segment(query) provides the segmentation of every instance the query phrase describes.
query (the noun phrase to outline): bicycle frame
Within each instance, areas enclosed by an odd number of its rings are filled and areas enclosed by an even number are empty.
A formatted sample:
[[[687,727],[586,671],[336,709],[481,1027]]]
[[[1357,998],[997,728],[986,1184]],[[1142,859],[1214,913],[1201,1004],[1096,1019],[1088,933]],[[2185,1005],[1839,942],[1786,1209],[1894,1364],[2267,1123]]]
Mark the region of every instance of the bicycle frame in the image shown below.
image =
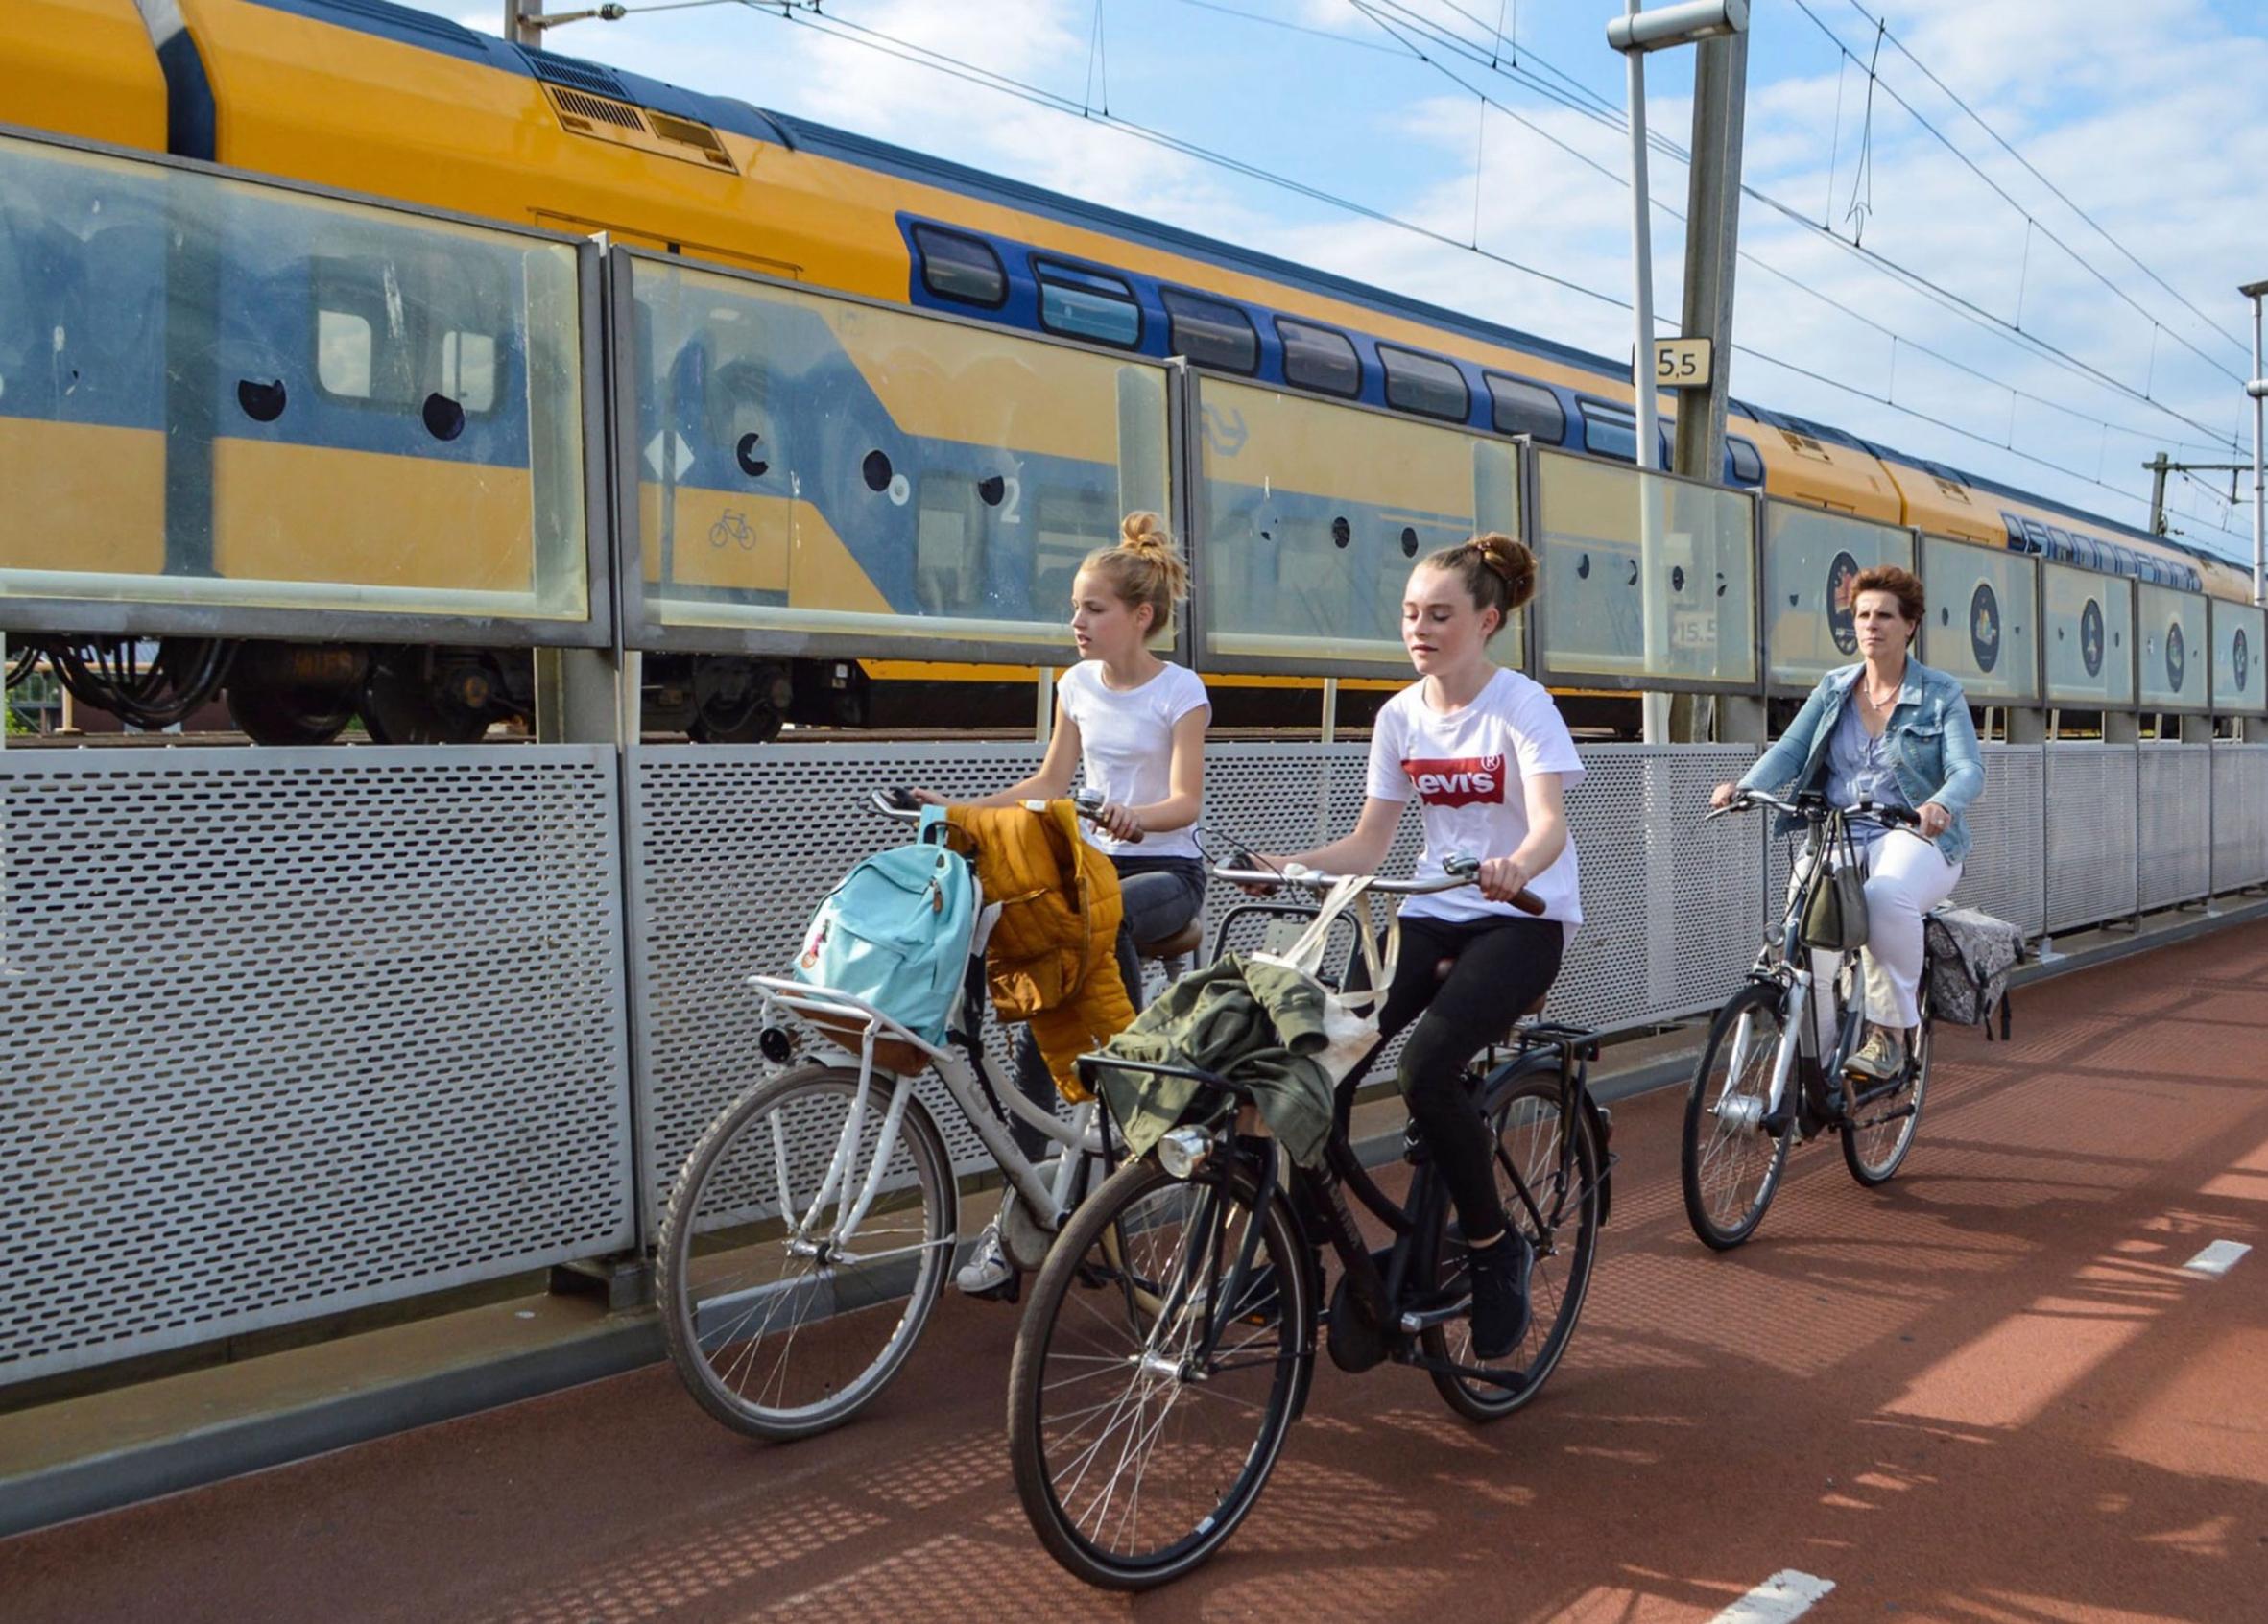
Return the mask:
[[[1847,997],[1837,1017],[1834,1047],[1822,1053],[1811,1003],[1821,992],[1811,964],[1812,950],[1802,942],[1802,922],[1813,889],[1826,880],[1831,817],[1867,816],[1876,811],[1867,802],[1844,810],[1786,802],[1751,792],[1755,802],[1804,818],[1809,826],[1804,850],[1797,860],[1798,872],[1806,873],[1805,883],[1790,890],[1777,945],[1768,940],[1748,974],[1752,982],[1776,984],[1781,989],[1782,1030],[1761,1112],[1768,1117],[1781,1112],[1800,1061],[1810,1063],[1804,1080],[1826,1089],[1831,1077],[1843,1094],[1845,1113],[1853,1113],[1869,1100],[1897,1090],[1894,1083],[1856,1095],[1833,1061],[1853,1051],[1863,1020],[1863,1002]],[[1744,1074],[1752,1041],[1752,1018],[1745,1013],[1734,1031],[1726,1087]],[[1837,976],[1855,973],[1856,951],[1838,954]]]
[[[856,1201],[846,1207],[828,1238],[839,1251],[848,1246],[878,1190],[920,1071],[893,1072],[876,1067],[876,1046],[887,1040],[918,1049],[1028,1209],[1051,1231],[1070,1204],[1083,1158],[1109,1155],[1094,1101],[1080,1104],[1068,1124],[1027,1099],[1012,1080],[1001,1078],[991,1057],[970,1040],[969,1051],[930,1043],[875,1007],[847,993],[786,977],[758,974],[747,978],[762,998],[767,1019],[776,1008],[841,1029],[857,1027],[859,1079],[854,1110],[847,1115],[830,1168],[798,1230],[812,1221],[841,1188],[856,1154],[856,1137],[879,1074],[891,1091],[876,1144]],[[993,1101],[1064,1150],[1050,1181],[1026,1158],[991,1105]],[[826,1042],[848,1055],[854,1051],[824,1025],[811,1026]]]
[[[1407,1207],[1386,1195],[1361,1165],[1342,1125],[1334,1125],[1320,1171],[1291,1166],[1273,1136],[1242,1143],[1230,1125],[1216,1131],[1209,1159],[1220,1158],[1231,1175],[1242,1170],[1256,1187],[1252,1210],[1263,1213],[1280,1189],[1288,1196],[1288,1212],[1301,1251],[1313,1260],[1319,1283],[1325,1243],[1339,1256],[1352,1303],[1383,1340],[1379,1358],[1481,1381],[1516,1393],[1526,1384],[1522,1374],[1426,1357],[1414,1344],[1422,1331],[1465,1313],[1466,1296],[1424,1307],[1412,1304],[1409,1289],[1418,1238],[1434,1232],[1447,1191],[1429,1162],[1422,1163]],[[1596,1039],[1573,1029],[1545,1024],[1523,1032],[1515,1058],[1490,1072],[1483,1088],[1490,1093],[1528,1076],[1554,1069],[1561,1079],[1561,1115],[1567,1125],[1588,1114],[1585,1052]],[[1565,1219],[1569,1203],[1588,1199],[1589,1190],[1573,1188],[1574,1153],[1571,1125],[1560,1137],[1556,1196],[1546,1214],[1517,1165],[1496,1151],[1518,1203],[1546,1243]],[[1204,1333],[1184,1357],[1200,1369],[1213,1358],[1229,1322],[1224,1310],[1243,1302],[1260,1231],[1257,1222],[1248,1228],[1217,1301],[1208,1306]],[[1186,1079],[1217,1089],[1246,1108],[1256,1103],[1252,1091],[1232,1080],[1197,1069],[1088,1054],[1080,1063]],[[1382,1261],[1365,1243],[1348,1193],[1395,1233]],[[1202,1216],[1206,1239],[1186,1254],[1191,1260],[1211,1255],[1219,1245],[1224,1205],[1216,1194]],[[1171,1286],[1151,1332],[1155,1343],[1190,1289],[1185,1272]],[[1305,1330],[1295,1356],[1311,1360],[1314,1349]],[[1341,1087],[1349,1096],[1362,1075],[1358,1070]],[[1606,1172],[1602,1165],[1600,1198],[1604,1214]]]

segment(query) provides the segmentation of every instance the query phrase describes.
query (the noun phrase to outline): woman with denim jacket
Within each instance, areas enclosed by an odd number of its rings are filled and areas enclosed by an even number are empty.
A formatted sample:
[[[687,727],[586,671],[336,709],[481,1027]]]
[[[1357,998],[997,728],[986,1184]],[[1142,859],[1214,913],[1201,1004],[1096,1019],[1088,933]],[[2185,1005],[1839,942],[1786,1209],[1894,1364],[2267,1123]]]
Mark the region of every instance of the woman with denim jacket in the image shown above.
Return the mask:
[[[1979,750],[1964,691],[1957,680],[1910,658],[1909,650],[1924,609],[1922,583],[1912,573],[1895,567],[1861,572],[1852,585],[1853,622],[1863,662],[1827,673],[1779,739],[1738,782],[1719,784],[1711,800],[1722,807],[1741,789],[1820,791],[1836,806],[1868,800],[1911,808],[1920,819],[1920,830],[1854,825],[1868,875],[1867,1038],[1846,1065],[1854,1073],[1876,1079],[1896,1078],[1905,1065],[1910,1033],[1919,1023],[1918,990],[1923,967],[1923,915],[1948,897],[1961,876],[1970,840],[1964,815],[1985,784]]]

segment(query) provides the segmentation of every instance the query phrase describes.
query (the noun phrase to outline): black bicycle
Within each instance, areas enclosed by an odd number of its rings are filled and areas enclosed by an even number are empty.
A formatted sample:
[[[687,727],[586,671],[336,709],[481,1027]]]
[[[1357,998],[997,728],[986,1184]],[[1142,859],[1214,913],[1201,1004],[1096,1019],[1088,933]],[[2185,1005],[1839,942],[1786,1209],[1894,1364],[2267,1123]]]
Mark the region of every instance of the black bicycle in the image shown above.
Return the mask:
[[[1222,1108],[1208,1126],[1182,1124],[1106,1181],[1069,1219],[1039,1274],[1016,1341],[1010,1383],[1010,1442],[1017,1493],[1039,1537],[1062,1566],[1094,1586],[1136,1590],[1164,1583],[1199,1565],[1229,1539],[1262,1493],[1291,1422],[1303,1411],[1323,1325],[1333,1363],[1357,1372],[1390,1361],[1426,1372],[1451,1408],[1477,1422],[1501,1419],[1533,1399],[1564,1353],[1584,1303],[1610,1199],[1609,1118],[1586,1087],[1597,1036],[1564,1024],[1524,1024],[1469,1068],[1467,1077],[1495,1135],[1498,1191],[1537,1251],[1527,1337],[1504,1359],[1483,1365],[1471,1354],[1467,1257],[1444,1184],[1412,1128],[1403,1150],[1414,1170],[1407,1204],[1389,1199],[1363,1168],[1348,1138],[1349,1115],[1361,1066],[1338,1087],[1336,1122],[1319,1170],[1293,1165],[1274,1139],[1237,1133],[1234,1118],[1254,1097],[1235,1080],[1201,1071],[1086,1056],[1083,1073],[1104,1064],[1190,1080]],[[1248,886],[1327,890],[1330,876],[1216,868],[1214,877]],[[1469,863],[1436,882],[1374,882],[1379,893],[1406,895],[1470,883]],[[1373,1252],[1358,1229],[1349,1195],[1389,1230],[1392,1241]],[[1325,1310],[1325,1248],[1343,1265]],[[1312,915],[1317,910],[1267,903],[1259,911]],[[1216,956],[1234,915],[1216,931]]]
[[[1687,1217],[1697,1236],[1713,1249],[1726,1251],[1746,1241],[1760,1222],[1781,1181],[1791,1145],[1833,1129],[1839,1134],[1848,1169],[1862,1185],[1881,1185],[1897,1173],[1913,1143],[1928,1084],[1932,1023],[1927,975],[1921,986],[1918,1038],[1898,1077],[1880,1081],[1852,1075],[1844,1063],[1859,1045],[1864,999],[1857,995],[1859,954],[1845,953],[1825,986],[1817,984],[1801,930],[1812,891],[1828,881],[1828,853],[1842,842],[1840,825],[1852,822],[1918,827],[1919,819],[1907,808],[1864,802],[1838,809],[1817,794],[1802,794],[1792,802],[1746,790],[1704,821],[1762,805],[1802,819],[1808,832],[1778,939],[1767,941],[1742,986],[1718,1013],[1689,1090],[1682,1143],[1681,1177]],[[1827,1001],[1831,1042],[1822,1044],[1815,1003]]]

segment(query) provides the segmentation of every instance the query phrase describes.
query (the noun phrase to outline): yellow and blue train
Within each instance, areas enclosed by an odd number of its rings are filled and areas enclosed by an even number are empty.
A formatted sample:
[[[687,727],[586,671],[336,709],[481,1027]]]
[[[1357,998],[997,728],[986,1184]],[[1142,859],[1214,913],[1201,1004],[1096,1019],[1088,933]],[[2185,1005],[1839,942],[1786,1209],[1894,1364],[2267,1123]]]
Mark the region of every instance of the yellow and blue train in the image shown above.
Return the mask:
[[[1596,356],[1221,243],[723,98],[499,40],[383,0],[12,0],[0,11],[0,124],[484,220],[585,236],[1137,358],[1182,357],[1206,375],[1627,463],[1635,445],[1627,372]],[[541,352],[521,319],[540,260],[457,253],[442,227],[424,252],[363,243],[350,224],[289,255],[265,253],[251,203],[187,285],[163,195],[78,177],[0,198],[0,571],[137,575],[217,583],[356,579],[446,601],[503,602],[515,624],[579,611],[529,586],[545,537],[599,522],[528,471],[560,432],[541,404],[571,360]],[[638,442],[657,447],[638,489],[648,584],[740,605],[821,601],[851,612],[1053,617],[1079,556],[1115,533],[1121,469],[1079,424],[906,412],[839,324],[782,308],[765,326],[686,321],[637,390]],[[2240,598],[2250,585],[2232,565],[2161,537],[1807,420],[1734,401],[1722,477],[1728,487],[2145,581]],[[1470,519],[1383,495],[1367,501],[1217,481],[1203,524],[1214,581],[1282,621],[1258,630],[1390,638],[1398,571]],[[230,705],[255,738],[325,738],[359,710],[383,738],[462,738],[530,704],[526,657],[476,644],[418,650],[292,638],[284,624],[234,663]],[[950,725],[1027,714],[1029,689],[1007,668],[684,656],[653,661],[661,714],[711,738],[766,737],[783,718]],[[1302,717],[1281,679],[1226,688],[1224,722]],[[1334,567],[1289,594],[1272,552],[1295,533]],[[1217,459],[1233,456],[1248,424],[1212,413],[1183,430]],[[826,542],[813,554],[789,547],[779,516],[792,505]]]

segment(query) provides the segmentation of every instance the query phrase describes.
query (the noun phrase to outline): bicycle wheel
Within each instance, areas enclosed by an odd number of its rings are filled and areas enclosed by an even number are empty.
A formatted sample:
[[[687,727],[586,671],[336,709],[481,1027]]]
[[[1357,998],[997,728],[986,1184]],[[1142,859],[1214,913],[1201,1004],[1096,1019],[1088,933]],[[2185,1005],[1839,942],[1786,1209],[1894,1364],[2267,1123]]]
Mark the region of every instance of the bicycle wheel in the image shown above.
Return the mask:
[[[1694,1232],[1712,1249],[1726,1250],[1743,1243],[1761,1220],[1784,1171],[1792,1128],[1770,1134],[1763,1123],[1774,1066],[1785,1028],[1779,990],[1762,984],[1744,987],[1718,1014],[1687,1098],[1682,1145],[1681,1173],[1685,1209]]]
[[[1567,1120],[1556,1073],[1516,1079],[1484,1108],[1496,1140],[1496,1180],[1499,1196],[1538,1252],[1530,1281],[1531,1324],[1519,1347],[1486,1367],[1523,1378],[1513,1390],[1441,1370],[1431,1373],[1435,1386],[1453,1410],[1481,1422],[1508,1415],[1532,1399],[1565,1352],[1587,1296],[1597,1245],[1603,1156],[1588,1118],[1580,1111]],[[1421,1343],[1426,1357],[1475,1366],[1468,1319],[1458,1319],[1425,1330]],[[1464,1271],[1464,1251],[1445,1242],[1450,1212],[1444,1202],[1434,1249],[1435,1275],[1444,1289],[1458,1289]]]
[[[1864,1186],[1882,1185],[1897,1173],[1910,1150],[1920,1119],[1927,1085],[1932,1044],[1933,1024],[1925,984],[1920,1001],[1920,1034],[1911,1076],[1897,1090],[1868,1102],[1858,1110],[1856,1122],[1846,1122],[1841,1131],[1843,1154],[1851,1176]]]
[[[1314,1343],[1315,1288],[1298,1227],[1280,1194],[1255,1214],[1256,1191],[1245,1175],[1213,1168],[1178,1182],[1146,1159],[1124,1167],[1077,1208],[1039,1273],[1017,1337],[1010,1378],[1009,1435],[1016,1491],[1035,1531],[1058,1564],[1092,1586],[1137,1590],[1167,1582],[1201,1564],[1229,1537],[1254,1503],[1277,1459]],[[1253,1223],[1260,1225],[1250,1276],[1237,1302],[1215,1308]],[[1201,1351],[1215,1324],[1220,1330],[1210,1357]]]
[[[657,1251],[657,1292],[668,1352],[693,1397],[724,1424],[763,1439],[791,1440],[836,1426],[874,1397],[895,1373],[922,1330],[950,1258],[956,1231],[956,1192],[945,1149],[929,1113],[908,1088],[894,1132],[889,1120],[899,1085],[888,1074],[876,1073],[862,1099],[856,1070],[812,1064],[762,1086],[720,1117],[698,1143],[663,1216]],[[871,1188],[871,1202],[848,1236],[837,1235]]]

